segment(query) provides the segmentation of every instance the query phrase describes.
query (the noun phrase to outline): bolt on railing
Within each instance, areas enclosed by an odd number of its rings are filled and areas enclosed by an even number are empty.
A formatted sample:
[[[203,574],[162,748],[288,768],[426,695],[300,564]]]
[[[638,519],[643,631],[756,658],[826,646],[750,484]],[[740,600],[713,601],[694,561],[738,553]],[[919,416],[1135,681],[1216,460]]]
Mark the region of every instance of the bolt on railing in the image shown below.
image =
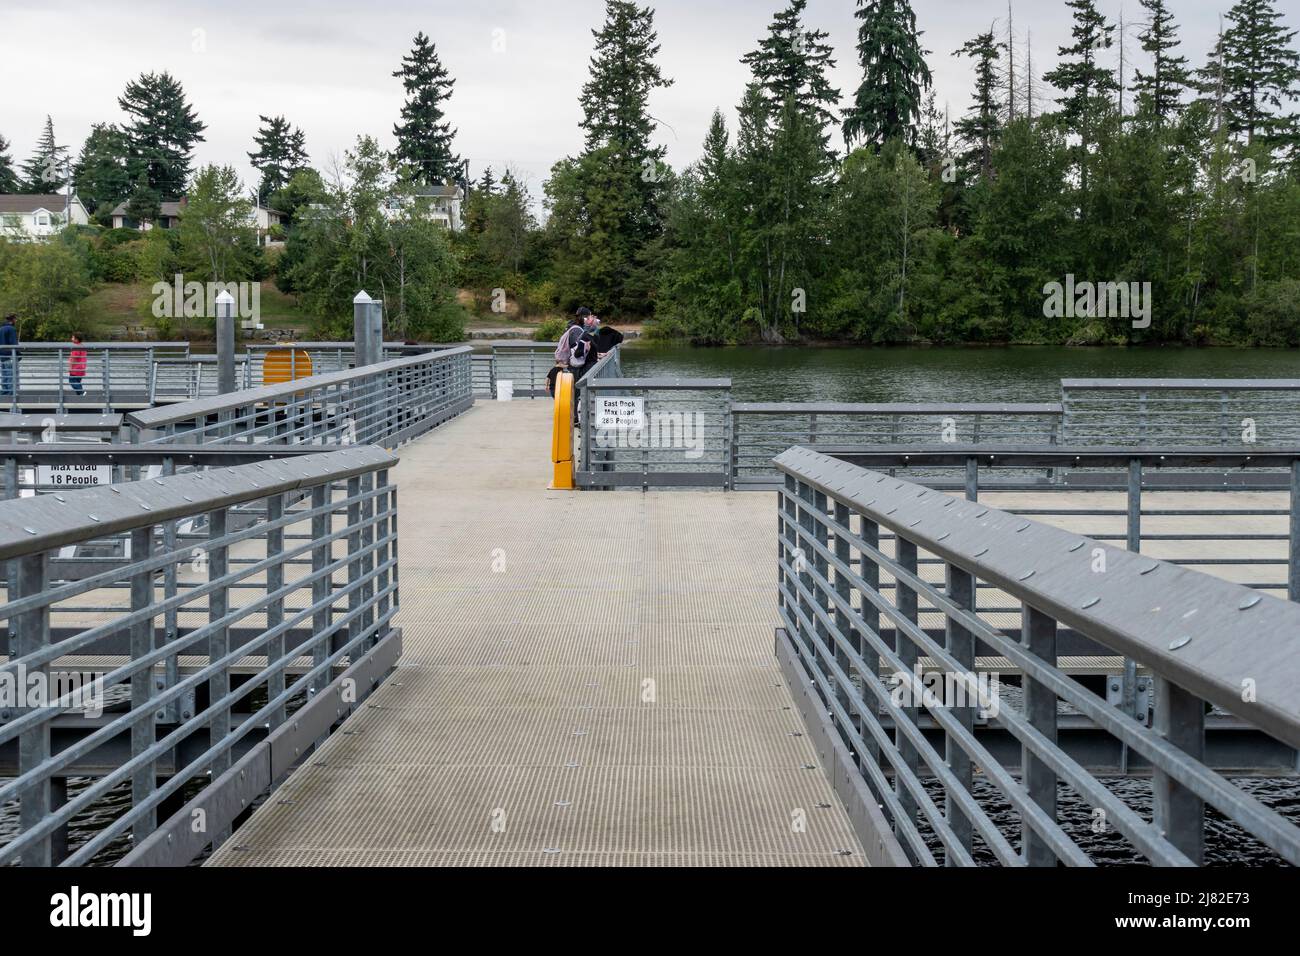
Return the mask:
[[[891,843],[915,865],[973,865],[976,841],[997,863],[1092,865],[1090,855],[1058,816],[1058,783],[1072,790],[1139,854],[1157,865],[1196,865],[1203,860],[1207,804],[1289,862],[1300,863],[1300,828],[1205,765],[1206,705],[1221,709],[1289,747],[1300,747],[1300,663],[1294,653],[1300,606],[1144,556],[796,447],[775,460],[785,482],[778,498],[778,593],[782,656],[815,690],[814,713],[846,747],[884,823],[862,839]],[[1155,726],[1147,727],[1059,670],[1056,646],[1062,628],[1075,632],[1143,665],[1156,677]],[[1057,741],[1059,700],[1151,766],[1154,818],[1150,823]],[[1022,676],[1022,699],[1016,702],[975,673],[975,652],[981,646],[1006,659]],[[973,596],[984,582],[1021,604],[1021,624],[1015,631],[994,626],[978,612]],[[1020,776],[990,751],[975,728],[979,722],[1002,729],[1020,743]],[[1010,828],[973,785],[975,769],[1018,818]],[[923,552],[944,562],[945,584],[928,583],[917,571]],[[942,697],[926,686],[921,674],[927,664],[946,678]],[[1105,552],[1108,571],[1099,577],[1090,567],[1097,549]],[[882,531],[894,535],[892,554],[879,547]],[[927,731],[941,733],[942,747],[935,746]]]

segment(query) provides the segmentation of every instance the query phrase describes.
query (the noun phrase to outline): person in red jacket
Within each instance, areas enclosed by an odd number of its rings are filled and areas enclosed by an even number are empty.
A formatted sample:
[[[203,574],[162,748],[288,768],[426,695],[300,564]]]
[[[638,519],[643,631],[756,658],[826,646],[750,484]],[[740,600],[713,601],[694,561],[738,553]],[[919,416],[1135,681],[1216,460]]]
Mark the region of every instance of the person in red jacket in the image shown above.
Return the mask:
[[[74,347],[70,353],[68,365],[68,378],[71,386],[76,395],[80,396],[86,394],[82,382],[87,372],[88,358],[86,350],[82,346],[82,336],[78,333],[74,333],[71,337],[71,341]]]

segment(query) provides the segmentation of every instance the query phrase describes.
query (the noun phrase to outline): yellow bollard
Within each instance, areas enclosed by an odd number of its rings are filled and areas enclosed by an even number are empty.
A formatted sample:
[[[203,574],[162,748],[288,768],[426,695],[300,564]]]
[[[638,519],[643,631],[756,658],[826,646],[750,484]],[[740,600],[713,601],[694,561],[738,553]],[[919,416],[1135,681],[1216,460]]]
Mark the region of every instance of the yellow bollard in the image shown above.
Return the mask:
[[[573,408],[574,378],[571,372],[564,371],[557,375],[555,383],[552,453],[554,470],[553,481],[548,487],[553,490],[574,490],[573,433]]]

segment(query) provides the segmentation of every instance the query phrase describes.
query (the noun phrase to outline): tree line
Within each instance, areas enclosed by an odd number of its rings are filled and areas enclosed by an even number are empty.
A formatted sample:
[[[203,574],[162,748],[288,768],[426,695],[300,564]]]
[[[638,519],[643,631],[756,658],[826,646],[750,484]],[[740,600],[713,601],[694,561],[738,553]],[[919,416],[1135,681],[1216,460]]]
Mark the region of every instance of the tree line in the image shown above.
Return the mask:
[[[362,135],[339,168],[322,172],[309,166],[303,132],[282,116],[263,116],[249,156],[261,179],[247,198],[228,166],[191,170],[191,154],[205,129],[173,76],[144,73],[118,99],[127,120],[97,125],[73,162],[48,122],[33,159],[16,167],[0,138],[0,186],[33,188],[62,163],[97,216],[126,200],[131,218],[149,219],[163,200],[207,194],[209,214],[232,227],[213,233],[235,253],[203,258],[200,235],[182,259],[224,281],[268,275],[320,318],[320,334],[345,334],[351,296],[359,287],[384,296],[402,335],[456,338],[463,316],[455,290],[470,290],[479,309],[528,315],[566,312],[584,303],[617,321],[647,320],[653,334],[704,344],[801,341],[1300,344],[1300,121],[1292,108],[1300,87],[1300,54],[1274,0],[1239,0],[1231,6],[1205,63],[1193,65],[1181,51],[1178,22],[1164,0],[1142,0],[1138,24],[1110,23],[1093,0],[1066,0],[1073,31],[1051,65],[1035,64],[1032,38],[1015,32],[1012,9],[948,54],[971,62],[970,101],[955,114],[937,103],[923,35],[909,0],[844,0],[856,20],[860,82],[846,101],[830,82],[836,54],[800,0],[787,0],[743,59],[751,78],[732,114],[716,109],[697,161],[678,171],[667,165],[650,99],[673,81],[662,72],[654,10],[626,0],[608,0],[580,100],[579,149],[555,163],[542,187],[545,221],[538,221],[526,180],[508,167],[470,182],[447,114],[455,82],[422,32],[394,72],[405,93],[390,152]],[[1052,308],[1050,289],[1077,284],[1149,290],[1143,322],[1095,306]],[[271,259],[233,228],[249,198],[289,214],[284,252]],[[431,187],[456,182],[467,191],[463,229],[448,236],[419,213]],[[142,252],[145,272],[174,262]]]

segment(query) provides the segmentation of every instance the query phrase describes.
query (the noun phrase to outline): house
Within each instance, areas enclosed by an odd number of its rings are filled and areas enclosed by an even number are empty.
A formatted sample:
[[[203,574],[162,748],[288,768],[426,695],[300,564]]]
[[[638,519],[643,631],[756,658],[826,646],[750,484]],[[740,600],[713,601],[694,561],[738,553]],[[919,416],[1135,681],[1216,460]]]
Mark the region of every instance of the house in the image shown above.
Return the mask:
[[[0,237],[27,241],[47,238],[56,234],[69,224],[86,226],[90,220],[88,212],[75,193],[70,196],[63,194],[0,194]]]
[[[170,229],[177,228],[187,203],[186,197],[182,197],[179,201],[165,201],[160,204],[160,215],[156,220],[140,223],[128,216],[127,212],[128,202],[122,202],[111,211],[112,228],[129,228],[144,231],[154,228]],[[259,243],[267,245],[280,244],[283,240],[271,238],[272,227],[281,227],[286,216],[280,211],[258,205],[251,210],[249,216],[249,224],[257,234]]]
[[[119,203],[110,214],[112,228],[117,229],[125,228],[145,231],[155,228],[169,229],[176,228],[185,203],[185,198],[178,201],[165,201],[160,203],[160,214],[155,220],[140,222],[128,216],[128,202]]]
[[[418,187],[409,195],[389,196],[381,208],[385,218],[392,220],[401,215],[408,205],[412,205],[426,217],[440,223],[453,233],[459,231],[462,226],[463,191],[459,185],[435,185]]]

